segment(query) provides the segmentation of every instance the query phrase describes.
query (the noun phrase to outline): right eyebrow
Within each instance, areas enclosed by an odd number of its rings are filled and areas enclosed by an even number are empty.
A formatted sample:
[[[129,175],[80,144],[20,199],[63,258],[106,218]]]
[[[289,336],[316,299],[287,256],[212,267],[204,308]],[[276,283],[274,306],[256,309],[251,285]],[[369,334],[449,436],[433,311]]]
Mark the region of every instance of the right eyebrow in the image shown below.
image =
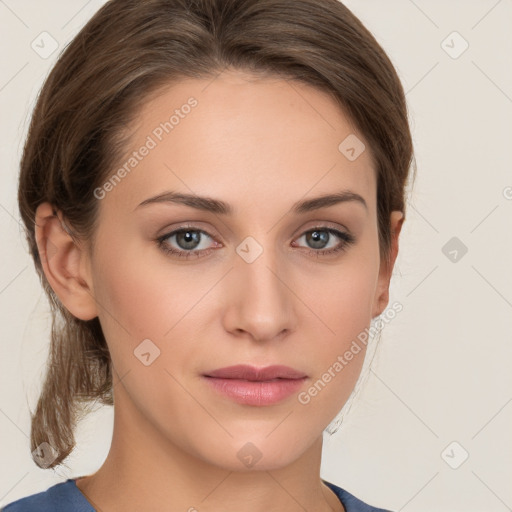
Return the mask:
[[[197,209],[225,215],[232,214],[233,210],[231,206],[223,201],[207,197],[203,197],[191,194],[180,193],[172,191],[168,191],[153,197],[151,197],[141,202],[135,209],[139,208],[139,207],[157,203],[169,203],[167,202],[182,204]]]

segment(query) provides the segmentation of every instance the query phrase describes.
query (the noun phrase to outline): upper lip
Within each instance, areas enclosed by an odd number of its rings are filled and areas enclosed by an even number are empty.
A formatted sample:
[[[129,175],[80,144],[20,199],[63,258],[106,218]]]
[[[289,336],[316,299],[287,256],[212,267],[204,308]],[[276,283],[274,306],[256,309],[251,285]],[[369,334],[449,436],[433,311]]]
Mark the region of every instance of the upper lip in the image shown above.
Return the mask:
[[[287,366],[281,365],[275,365],[259,368],[244,364],[226,367],[214,370],[204,374],[205,376],[209,377],[233,379],[240,379],[252,381],[265,381],[278,378],[285,379],[298,379],[305,378],[306,374]]]

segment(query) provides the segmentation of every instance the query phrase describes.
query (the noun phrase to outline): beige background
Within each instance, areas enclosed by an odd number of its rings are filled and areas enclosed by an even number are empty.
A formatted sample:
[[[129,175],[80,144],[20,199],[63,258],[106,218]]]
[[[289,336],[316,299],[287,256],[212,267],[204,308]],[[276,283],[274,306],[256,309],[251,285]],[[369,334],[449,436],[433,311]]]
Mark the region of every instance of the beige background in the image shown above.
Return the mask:
[[[396,65],[407,93],[415,142],[418,175],[408,206],[390,302],[399,301],[405,308],[383,330],[380,348],[365,382],[336,434],[326,434],[322,477],[342,486],[364,500],[398,511],[501,512],[512,508],[512,371],[512,174],[510,149],[512,141],[512,0],[352,0],[345,2],[376,36]],[[0,506],[44,489],[62,480],[95,472],[108,452],[112,427],[112,409],[99,409],[81,424],[77,435],[78,447],[65,466],[54,471],[39,469],[29,454],[29,406],[35,405],[48,347],[48,307],[22,237],[16,200],[17,167],[31,109],[43,80],[62,48],[104,2],[100,0],[0,0],[0,102],[1,110],[0,153],[2,165],[0,193],[0,303],[2,356],[0,360]],[[58,50],[44,59],[30,47],[45,30],[58,42]],[[468,249],[462,256],[461,243]]]

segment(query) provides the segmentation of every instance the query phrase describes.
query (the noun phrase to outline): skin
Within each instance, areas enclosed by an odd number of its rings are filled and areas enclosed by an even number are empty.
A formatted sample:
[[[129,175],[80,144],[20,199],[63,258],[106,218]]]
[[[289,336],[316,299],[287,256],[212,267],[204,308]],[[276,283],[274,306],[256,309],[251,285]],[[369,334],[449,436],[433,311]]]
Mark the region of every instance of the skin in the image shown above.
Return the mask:
[[[294,395],[272,406],[239,405],[209,388],[200,374],[216,368],[242,363],[254,365],[285,364],[309,375],[300,391],[307,390],[349,348],[353,340],[385,309],[403,215],[393,211],[391,265],[385,265],[379,258],[375,172],[368,143],[328,95],[310,86],[275,78],[258,78],[235,71],[226,71],[213,80],[182,80],[148,102],[139,114],[129,151],[138,150],[152,131],[192,95],[199,103],[118,185],[99,201],[100,216],[92,251],[86,240],[74,243],[47,202],[37,208],[36,233],[40,253],[44,256],[49,239],[57,252],[43,263],[45,274],[62,303],[76,317],[87,320],[98,316],[111,353],[114,375],[114,430],[110,452],[98,472],[77,481],[77,486],[98,510],[151,511],[176,510],[268,512],[345,510],[337,498],[320,480],[322,433],[348,399],[362,368],[364,349],[305,406]],[[206,232],[197,250],[212,248],[210,254],[186,259],[163,252],[154,239],[181,227],[185,221]],[[216,214],[173,203],[159,203],[137,208],[143,200],[169,190],[220,199],[234,207],[234,215]],[[294,202],[346,189],[362,195],[368,208],[352,200],[302,214],[291,213]],[[317,255],[318,251],[345,243],[333,234],[321,248],[303,235],[311,229],[328,226],[353,235],[356,241],[337,254]],[[349,161],[337,148],[350,133],[366,143],[366,150],[354,161]],[[234,250],[249,235],[263,247],[263,254],[249,264]],[[133,353],[143,339],[150,339],[160,350],[160,355],[147,367]],[[251,469],[242,463],[236,453],[250,441],[262,455]],[[166,240],[175,250],[187,250],[182,238],[173,237]]]

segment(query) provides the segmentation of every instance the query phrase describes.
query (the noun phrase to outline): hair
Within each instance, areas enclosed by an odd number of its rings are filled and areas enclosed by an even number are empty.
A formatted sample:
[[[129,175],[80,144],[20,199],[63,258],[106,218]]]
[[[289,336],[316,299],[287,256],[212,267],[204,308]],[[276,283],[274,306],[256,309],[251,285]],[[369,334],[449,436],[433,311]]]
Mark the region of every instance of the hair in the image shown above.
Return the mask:
[[[226,69],[248,72],[256,76],[281,77],[311,85],[329,94],[343,110],[369,143],[377,180],[377,206],[380,259],[389,260],[391,247],[390,214],[393,210],[405,211],[405,188],[413,155],[412,141],[404,92],[394,66],[372,35],[346,6],[335,0],[109,0],[86,24],[64,50],[46,79],[37,99],[21,159],[18,200],[29,248],[51,308],[52,322],[50,346],[43,386],[31,419],[31,452],[45,442],[53,448],[55,456],[44,468],[52,468],[62,463],[75,447],[74,429],[89,402],[113,405],[112,372],[110,355],[98,317],[87,321],[76,318],[62,305],[45,277],[35,238],[35,212],[40,203],[48,202],[62,214],[73,238],[93,241],[97,222],[99,203],[93,191],[105,182],[126,150],[130,124],[150,96],[183,79],[213,77]]]

